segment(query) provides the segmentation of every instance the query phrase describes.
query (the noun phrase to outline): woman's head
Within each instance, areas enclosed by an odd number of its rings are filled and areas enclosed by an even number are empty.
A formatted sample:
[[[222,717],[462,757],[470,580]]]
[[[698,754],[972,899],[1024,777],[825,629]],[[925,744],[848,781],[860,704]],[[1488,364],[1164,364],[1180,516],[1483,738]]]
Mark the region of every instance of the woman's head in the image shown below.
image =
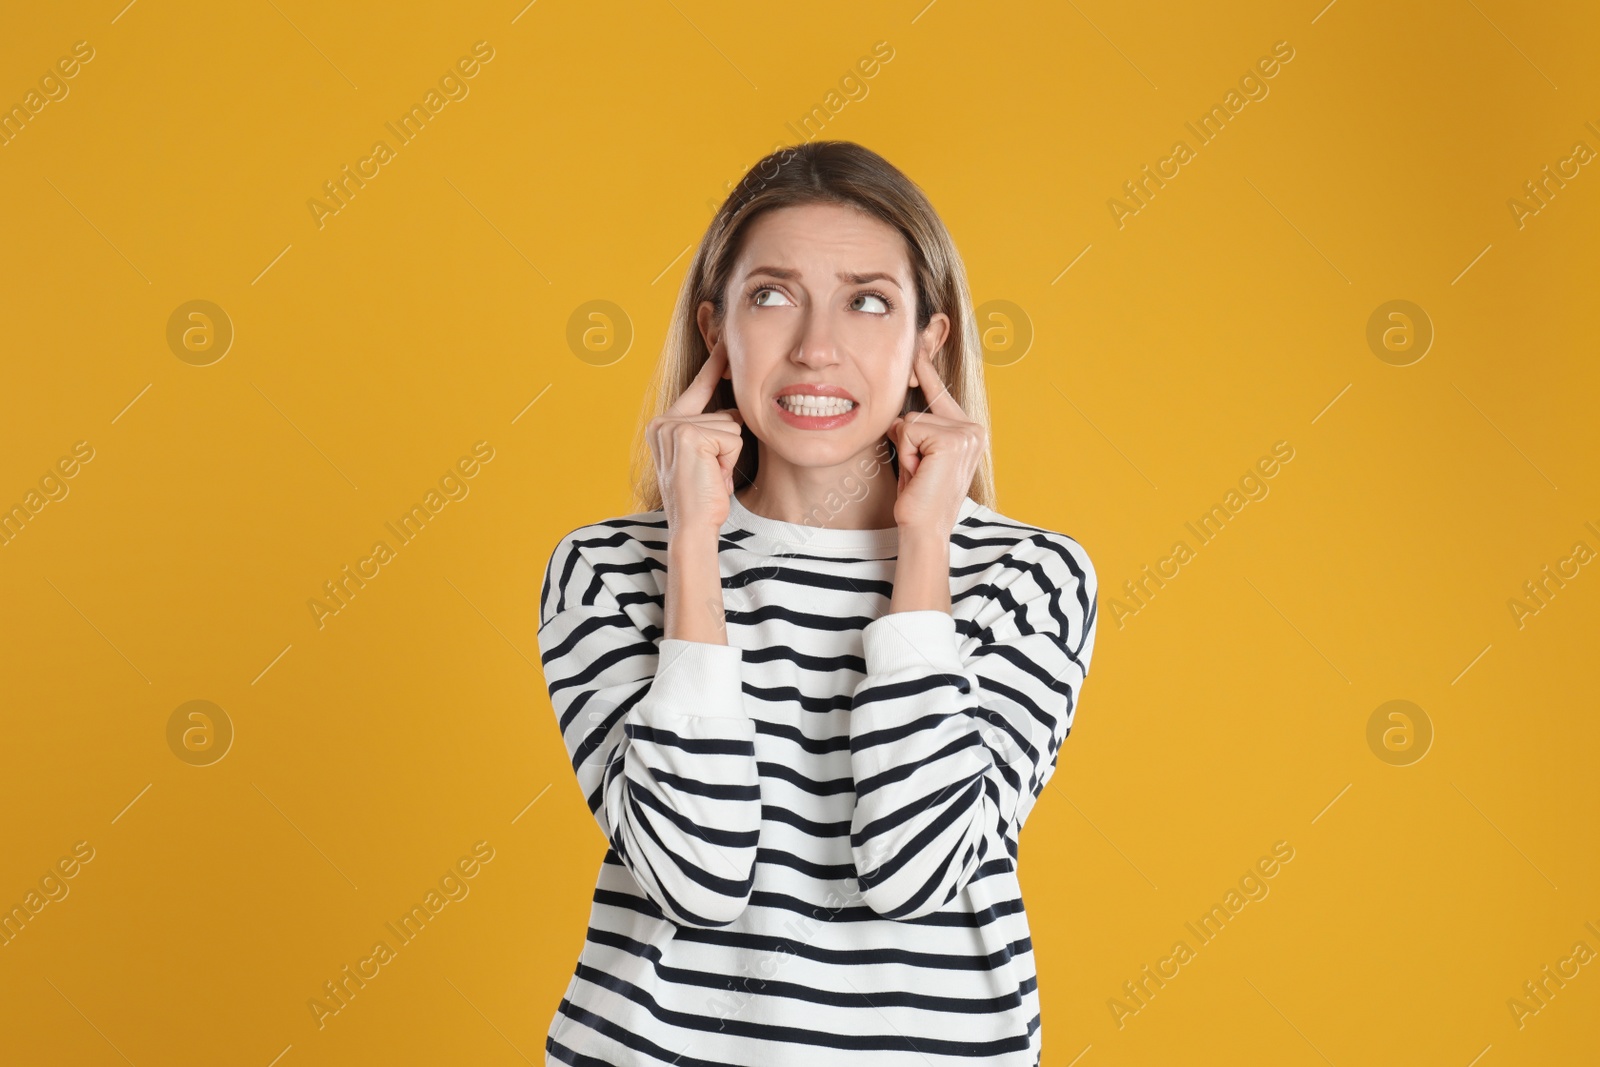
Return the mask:
[[[641,425],[666,409],[691,382],[716,345],[726,348],[728,368],[711,408],[737,406],[744,418],[746,439],[733,480],[737,490],[753,480],[764,452],[794,466],[857,471],[863,458],[889,455],[884,433],[910,402],[913,411],[926,407],[919,390],[908,394],[915,352],[926,351],[952,396],[970,419],[988,426],[980,349],[962,262],[946,229],[922,191],[881,156],[852,142],[819,141],[776,151],[752,168],[714,216],[683,282]],[[821,385],[856,401],[842,424],[819,430],[787,416],[776,398],[781,390]],[[640,511],[662,506],[652,457],[642,433],[634,447],[634,493]],[[968,495],[994,507],[992,461],[986,454]]]

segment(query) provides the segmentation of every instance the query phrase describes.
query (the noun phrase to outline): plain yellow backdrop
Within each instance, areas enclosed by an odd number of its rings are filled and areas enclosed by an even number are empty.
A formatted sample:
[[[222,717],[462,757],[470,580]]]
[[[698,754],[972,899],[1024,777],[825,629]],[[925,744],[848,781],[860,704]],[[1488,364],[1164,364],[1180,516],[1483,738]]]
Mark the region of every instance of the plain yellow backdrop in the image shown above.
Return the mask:
[[[962,249],[987,336],[1000,511],[1083,542],[1102,580],[1097,652],[1060,768],[1023,835],[1021,872],[1039,966],[1046,1064],[1580,1064],[1600,1037],[1600,911],[1594,653],[1600,623],[1600,483],[1593,314],[1600,226],[1600,21],[1591,5],[1506,3],[978,4],[960,0],[758,6],[720,2],[213,5],[105,0],[8,11],[0,41],[0,106],[23,106],[0,144],[4,218],[0,506],[24,508],[0,545],[5,631],[0,907],[37,907],[0,944],[0,1058],[8,1063],[153,1064],[542,1063],[545,1031],[577,960],[603,841],[574,783],[544,691],[535,642],[538,584],[555,539],[578,525],[628,512],[626,453],[678,282],[719,198],[763,153],[809,136],[859,140],[925,188]],[[1282,841],[1293,853],[1212,939],[1188,931]],[[310,1006],[382,939],[395,953],[336,1013]],[[388,931],[432,890],[440,909],[414,941]],[[433,91],[437,111],[408,143],[387,128]],[[324,590],[350,567],[370,577],[340,606]],[[437,513],[407,542],[389,526],[430,503]],[[349,167],[369,176],[339,203],[324,190]],[[1189,128],[1216,105],[1228,121],[1207,143]],[[1228,521],[1204,543],[1190,527],[1217,505]],[[1249,475],[1276,447],[1293,452],[1267,479]],[[1293,58],[1252,79],[1276,46]]]

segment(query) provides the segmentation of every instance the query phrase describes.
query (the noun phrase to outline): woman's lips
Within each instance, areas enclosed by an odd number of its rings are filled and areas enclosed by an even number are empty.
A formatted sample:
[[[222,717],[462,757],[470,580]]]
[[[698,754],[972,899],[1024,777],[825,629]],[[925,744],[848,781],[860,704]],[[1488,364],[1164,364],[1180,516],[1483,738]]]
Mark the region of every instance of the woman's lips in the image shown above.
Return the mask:
[[[822,416],[798,414],[789,410],[776,396],[772,402],[780,417],[788,424],[797,428],[812,430],[823,430],[835,428],[844,425],[852,420],[860,409],[860,404],[853,405],[849,410],[839,414]]]

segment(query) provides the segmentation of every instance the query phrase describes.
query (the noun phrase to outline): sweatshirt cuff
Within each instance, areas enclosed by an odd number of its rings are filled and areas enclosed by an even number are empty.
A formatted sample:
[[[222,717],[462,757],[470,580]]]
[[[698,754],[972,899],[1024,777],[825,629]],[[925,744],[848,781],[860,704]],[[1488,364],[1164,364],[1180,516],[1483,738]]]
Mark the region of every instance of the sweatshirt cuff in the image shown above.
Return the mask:
[[[864,655],[867,675],[878,676],[909,672],[921,675],[964,673],[965,667],[960,655],[954,617],[947,611],[928,609],[888,613],[874,620],[863,629]]]
[[[661,712],[697,717],[748,719],[749,713],[744,704],[741,676],[742,650],[736,646],[706,642],[664,638],[659,643],[659,657],[656,673],[644,702]]]

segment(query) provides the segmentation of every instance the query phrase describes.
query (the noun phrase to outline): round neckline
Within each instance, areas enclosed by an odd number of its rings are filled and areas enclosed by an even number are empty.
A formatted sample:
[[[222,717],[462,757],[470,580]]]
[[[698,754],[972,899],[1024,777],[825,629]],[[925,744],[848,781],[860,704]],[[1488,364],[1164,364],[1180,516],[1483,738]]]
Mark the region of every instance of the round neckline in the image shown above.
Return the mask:
[[[785,550],[840,550],[863,551],[898,549],[899,527],[876,529],[854,529],[809,525],[773,519],[753,512],[741,502],[736,494],[729,494],[729,516],[723,530],[742,530],[780,546]],[[964,497],[957,520],[968,518],[978,505],[971,497]]]

